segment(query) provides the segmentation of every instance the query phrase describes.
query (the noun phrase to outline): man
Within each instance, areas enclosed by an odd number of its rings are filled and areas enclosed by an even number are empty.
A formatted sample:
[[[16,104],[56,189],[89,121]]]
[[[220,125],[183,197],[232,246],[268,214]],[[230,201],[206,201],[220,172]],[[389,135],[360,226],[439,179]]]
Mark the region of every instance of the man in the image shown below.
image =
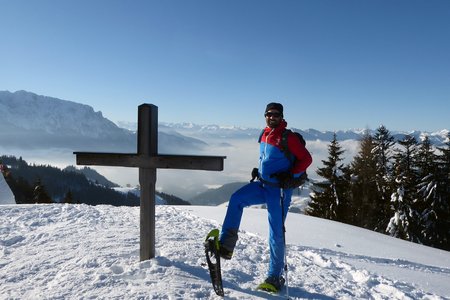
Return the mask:
[[[290,205],[293,188],[300,186],[306,179],[306,169],[312,162],[312,157],[298,137],[291,131],[287,130],[287,150],[283,149],[282,140],[287,124],[283,117],[283,106],[279,103],[268,103],[264,114],[267,125],[260,138],[260,149],[259,168],[252,171],[252,181],[237,191],[231,196],[220,236],[220,255],[225,259],[231,259],[238,237],[238,232],[244,207],[260,204],[266,204],[268,212],[268,218],[270,229],[269,241],[270,253],[270,261],[267,279],[264,281],[278,290],[285,284],[282,275],[284,263],[285,244],[283,231],[284,221]],[[286,152],[287,151],[296,159],[290,159]],[[260,181],[254,182],[255,177]]]

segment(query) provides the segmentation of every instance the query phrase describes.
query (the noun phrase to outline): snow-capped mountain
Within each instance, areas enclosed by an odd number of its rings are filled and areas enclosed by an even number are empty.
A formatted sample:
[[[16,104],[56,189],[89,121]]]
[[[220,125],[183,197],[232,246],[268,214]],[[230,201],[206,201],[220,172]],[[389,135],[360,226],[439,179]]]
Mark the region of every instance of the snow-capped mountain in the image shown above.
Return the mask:
[[[104,117],[101,112],[95,112],[91,106],[81,104],[73,102],[45,96],[41,96],[25,91],[18,91],[14,93],[0,91],[0,110],[2,114],[0,121],[2,126],[7,126],[12,129],[27,131],[37,131],[51,135],[82,136],[92,138],[101,138],[114,136],[120,134],[127,134],[127,131],[119,127]]]
[[[50,148],[64,148],[82,151],[90,150],[125,151],[136,152],[136,133],[120,127],[103,116],[100,111],[95,111],[91,106],[61,99],[38,95],[25,91],[18,91],[13,93],[6,91],[0,91],[0,137],[1,145],[11,147]],[[205,146],[205,142],[175,134],[159,132],[159,152],[164,153],[175,153],[181,149],[198,149]]]
[[[233,126],[207,125],[202,125],[190,123],[159,123],[160,130],[174,130],[184,135],[208,138],[236,138],[240,139],[245,138],[257,138],[261,132],[261,128],[249,128]],[[328,142],[332,140],[334,132],[336,133],[338,141],[353,140],[360,140],[366,132],[366,129],[355,129],[331,131],[321,131],[314,129],[306,129],[290,128],[302,134],[305,140],[314,141],[321,141]],[[407,132],[397,131],[392,131],[388,128],[393,136],[397,140],[401,140],[407,135],[413,135],[418,141],[422,141],[427,135],[432,144],[439,146],[445,143],[448,134],[450,130],[446,129],[435,132],[428,132],[415,130]],[[136,123],[126,123],[127,128],[130,129],[136,128]],[[373,135],[376,131],[376,129],[368,129],[368,132]]]
[[[89,106],[73,102],[50,97],[37,95],[26,91],[18,91],[13,93],[6,91],[0,91],[0,113],[2,117],[0,121],[1,130],[0,137],[2,145],[11,147],[52,148],[70,148],[84,146],[88,149],[94,149],[103,144],[109,147],[121,144],[131,144],[134,140],[133,134],[127,130],[120,128],[112,122],[104,117],[101,112],[95,112],[93,108]]]
[[[110,150],[135,151],[136,147],[136,140],[135,131],[137,126],[135,122],[118,122],[119,126],[104,117],[100,111],[95,111],[91,106],[51,97],[37,95],[26,91],[18,91],[13,93],[6,91],[0,91],[0,129],[0,137],[3,145],[35,147],[57,147],[70,148],[75,145],[77,150],[85,150],[101,148]],[[261,128],[247,128],[234,126],[204,125],[189,123],[161,123],[159,125],[159,144],[161,153],[174,153],[187,150],[198,150],[203,148],[208,144],[203,141],[211,138],[218,139],[238,139],[257,138],[261,131]],[[420,142],[426,134],[434,145],[443,145],[450,130],[444,129],[434,133],[418,131],[404,132],[390,131],[396,139],[401,139],[407,134],[413,135]],[[330,142],[335,131],[320,131],[313,129],[303,129],[291,128],[302,134],[306,140]],[[338,140],[359,140],[366,131],[359,129],[336,131]],[[369,130],[371,134],[375,130]]]
[[[0,96],[0,153],[7,155],[21,156],[33,163],[55,165],[63,168],[74,163],[73,151],[128,152],[136,152],[137,139],[135,132],[137,123],[131,122],[115,124],[97,112],[90,106],[22,91],[14,93],[3,91]],[[224,172],[194,172],[169,170],[158,173],[158,188],[162,191],[171,193],[185,199],[190,199],[213,186],[217,187],[227,183],[248,181],[249,171],[257,165],[258,149],[257,140],[262,128],[246,128],[233,126],[203,125],[188,123],[159,123],[158,134],[158,153],[172,154],[215,155],[226,156]],[[315,179],[315,172],[327,154],[327,146],[331,140],[334,132],[329,130],[325,132],[312,129],[302,130],[292,128],[302,133],[307,142],[308,148],[314,157],[313,164],[309,169],[310,178]],[[131,184],[133,186],[139,184],[135,169],[99,168],[96,170],[111,180],[121,185]],[[346,163],[358,152],[358,141],[362,136],[365,130],[349,130],[335,132],[345,150]],[[440,132],[430,133],[416,131],[411,133],[419,139],[427,134],[435,145],[442,145],[449,130],[445,129]],[[406,133],[394,132],[388,128],[395,137],[399,138]]]

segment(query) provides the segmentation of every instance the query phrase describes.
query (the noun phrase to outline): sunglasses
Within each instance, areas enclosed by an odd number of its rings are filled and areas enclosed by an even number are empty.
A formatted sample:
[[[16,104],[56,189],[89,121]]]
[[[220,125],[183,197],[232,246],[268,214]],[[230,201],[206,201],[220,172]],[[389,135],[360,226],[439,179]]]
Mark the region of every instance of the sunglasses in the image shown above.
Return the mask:
[[[279,118],[281,117],[281,113],[275,112],[267,112],[263,115],[268,118],[271,117]]]

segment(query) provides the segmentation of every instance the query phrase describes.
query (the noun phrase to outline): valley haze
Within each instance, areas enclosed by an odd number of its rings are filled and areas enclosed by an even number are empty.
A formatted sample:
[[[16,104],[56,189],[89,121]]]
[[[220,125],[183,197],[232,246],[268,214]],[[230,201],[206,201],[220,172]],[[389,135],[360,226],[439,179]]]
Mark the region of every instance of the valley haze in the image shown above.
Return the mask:
[[[91,106],[25,91],[10,92],[0,91],[0,148],[0,154],[21,157],[29,163],[48,164],[63,168],[69,165],[75,165],[74,151],[120,152],[132,153],[136,152],[137,137],[135,133],[136,121],[118,122],[118,125],[104,117],[100,111],[96,111]],[[259,150],[257,140],[262,128],[246,128],[234,126],[204,125],[189,123],[178,123],[160,122],[158,130],[158,153],[163,154],[180,154],[226,156],[224,172],[180,170],[158,170],[157,179],[157,190],[175,195],[187,200],[210,188],[218,187],[231,182],[248,182],[251,170],[258,165]],[[312,129],[301,129],[291,128],[302,133],[307,142],[307,147],[313,156],[313,165],[307,170],[311,179],[317,179],[316,171],[328,154],[327,148],[335,131],[320,131]],[[92,166],[101,174],[122,186],[138,184],[138,170],[130,168]],[[336,131],[337,137],[344,151],[345,163],[349,163],[358,150],[358,140],[366,129]],[[412,134],[419,140],[427,134],[434,145],[442,145],[449,129],[430,133],[421,131],[397,132],[388,128],[398,140],[406,134]]]

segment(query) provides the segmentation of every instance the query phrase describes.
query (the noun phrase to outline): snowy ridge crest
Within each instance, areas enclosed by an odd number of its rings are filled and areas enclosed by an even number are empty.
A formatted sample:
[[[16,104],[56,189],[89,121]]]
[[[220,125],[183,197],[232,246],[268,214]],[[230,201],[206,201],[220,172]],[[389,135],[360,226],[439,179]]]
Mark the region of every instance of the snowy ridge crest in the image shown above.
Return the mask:
[[[19,91],[12,93],[5,91],[0,91],[0,111],[2,115],[0,122],[3,126],[13,127],[27,131],[34,131],[39,130],[51,135],[65,135],[74,136],[79,135],[87,137],[96,138],[107,136],[114,132],[122,134],[126,131],[118,127],[112,122],[104,117],[100,111],[97,112],[90,106],[50,97],[37,95],[26,91]]]
[[[209,125],[202,125],[191,123],[160,123],[159,125],[162,130],[167,130],[171,129],[186,135],[190,135],[210,137],[218,136],[222,137],[233,138],[258,137],[261,131],[261,128],[256,128],[233,126]],[[374,129],[354,129],[331,131],[320,131],[312,128],[308,129],[290,128],[293,130],[301,133],[306,140],[313,141],[323,141],[328,142],[332,140],[335,132],[339,141],[350,140],[361,140],[367,130],[372,135],[377,131]],[[446,129],[439,130],[441,131],[431,132],[421,131],[415,130],[406,132],[404,131],[390,131],[396,140],[401,140],[407,135],[412,135],[419,141],[423,141],[426,135],[430,139],[431,143],[437,145],[441,145],[445,143],[450,130]],[[136,128],[136,123],[128,123],[126,128],[131,129]]]
[[[136,122],[118,122],[118,125],[104,117],[100,111],[96,112],[91,106],[65,100],[39,95],[25,91],[19,91],[12,93],[8,91],[0,91],[0,112],[2,116],[0,122],[2,138],[8,137],[17,139],[18,135],[26,136],[30,135],[43,134],[48,136],[98,139],[119,141],[124,140],[132,142],[137,126]],[[220,138],[235,139],[258,138],[262,128],[255,128],[235,126],[226,126],[213,124],[203,125],[188,122],[180,123],[172,123],[160,122],[159,127],[159,132],[180,138],[182,134],[197,139]],[[306,129],[290,128],[301,133],[306,140],[331,142],[335,131],[339,140],[357,140],[361,139],[366,129],[355,129],[331,131],[321,131],[314,129]],[[395,139],[399,140],[408,134],[413,136],[420,142],[427,135],[432,143],[439,146],[445,143],[449,130],[444,129],[436,132],[414,131],[407,132],[391,131]],[[203,142],[190,140],[198,146]],[[367,130],[372,134],[377,130]]]
[[[8,91],[0,91],[0,129],[0,138],[3,144],[11,147],[28,148],[69,148],[81,151],[91,150],[130,151],[136,151],[136,136],[134,132],[120,127],[102,115],[100,111],[96,112],[91,106],[65,100],[39,95],[25,91],[19,91],[12,93]],[[160,142],[159,149],[162,153],[176,153],[184,148],[193,149],[200,149],[207,144],[192,138],[185,137],[177,133],[159,132],[159,138]]]

